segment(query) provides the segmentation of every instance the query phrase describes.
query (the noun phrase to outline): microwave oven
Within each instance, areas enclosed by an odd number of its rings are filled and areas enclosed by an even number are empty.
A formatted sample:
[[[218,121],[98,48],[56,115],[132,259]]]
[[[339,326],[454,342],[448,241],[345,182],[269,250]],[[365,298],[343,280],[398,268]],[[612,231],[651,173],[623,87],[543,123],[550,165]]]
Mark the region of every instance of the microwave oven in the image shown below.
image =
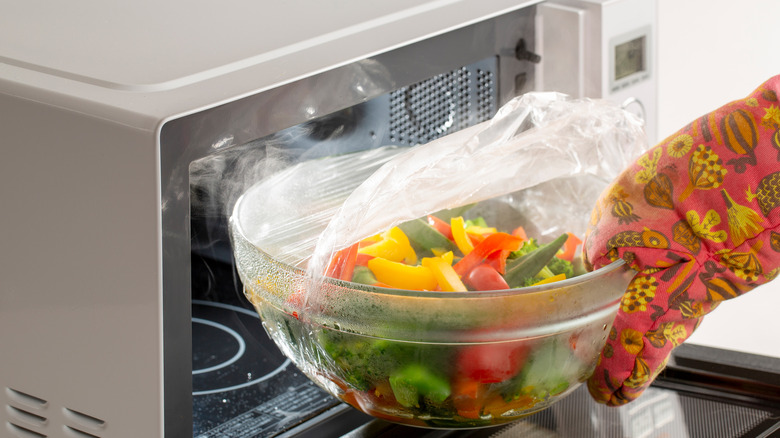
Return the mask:
[[[615,101],[644,118],[650,143],[656,133],[656,3],[651,0],[428,0],[292,2],[105,2],[86,0],[74,3],[18,3],[0,17],[0,127],[4,156],[0,161],[1,251],[0,256],[0,384],[4,409],[0,410],[0,434],[22,437],[268,436],[284,426],[334,408],[334,402],[305,380],[264,338],[261,324],[241,299],[241,287],[233,271],[225,217],[241,188],[272,171],[265,160],[271,153],[289,162],[392,144],[416,145],[489,119],[502,104],[523,93],[544,90]],[[306,402],[311,414],[294,414]],[[245,431],[248,435],[229,435],[227,430]]]

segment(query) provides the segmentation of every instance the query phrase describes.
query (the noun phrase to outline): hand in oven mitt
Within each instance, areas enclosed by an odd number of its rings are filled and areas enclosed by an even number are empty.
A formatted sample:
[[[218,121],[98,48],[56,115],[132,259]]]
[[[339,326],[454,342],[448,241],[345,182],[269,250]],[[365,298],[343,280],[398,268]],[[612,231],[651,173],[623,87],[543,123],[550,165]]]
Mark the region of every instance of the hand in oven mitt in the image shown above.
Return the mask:
[[[594,210],[584,246],[588,263],[597,269],[621,257],[638,272],[622,299],[619,311],[595,372],[587,384],[596,401],[610,405],[622,405],[637,398],[665,366],[671,351],[691,335],[706,314],[724,300],[736,297],[776,277],[780,263],[780,192],[780,75],[763,84],[746,98],[732,102],[698,119],[660,143],[626,169],[603,193]]]

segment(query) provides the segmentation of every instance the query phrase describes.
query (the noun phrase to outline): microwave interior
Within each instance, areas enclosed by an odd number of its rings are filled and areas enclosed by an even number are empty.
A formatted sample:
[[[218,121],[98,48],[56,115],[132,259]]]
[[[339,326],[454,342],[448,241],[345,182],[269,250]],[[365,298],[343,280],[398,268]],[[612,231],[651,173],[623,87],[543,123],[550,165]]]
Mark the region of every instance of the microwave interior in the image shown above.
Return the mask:
[[[166,364],[191,359],[193,436],[273,436],[324,412],[339,411],[339,424],[355,426],[367,422],[369,417],[349,410],[314,385],[283,356],[266,335],[257,314],[245,298],[233,262],[227,227],[231,206],[251,184],[281,168],[298,162],[385,146],[415,146],[490,119],[504,102],[534,88],[534,60],[523,59],[534,45],[534,7],[529,7],[291,83],[286,86],[167,123],[162,130],[162,169],[172,176],[163,187],[164,269],[164,284],[191,301],[192,352],[165,350]],[[170,378],[180,380],[179,387],[189,384],[172,370]]]

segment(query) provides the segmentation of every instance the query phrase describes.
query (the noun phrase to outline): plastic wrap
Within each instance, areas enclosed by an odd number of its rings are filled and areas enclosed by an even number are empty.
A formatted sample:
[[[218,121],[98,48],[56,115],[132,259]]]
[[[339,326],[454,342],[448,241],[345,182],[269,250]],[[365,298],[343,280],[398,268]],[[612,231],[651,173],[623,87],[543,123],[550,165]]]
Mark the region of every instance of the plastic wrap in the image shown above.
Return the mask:
[[[642,121],[618,106],[602,100],[572,99],[558,93],[529,93],[506,103],[491,120],[420,146],[409,148],[385,148],[303,163],[287,170],[262,183],[255,192],[257,209],[247,209],[240,219],[251,241],[283,263],[306,268],[310,283],[306,290],[309,300],[316,296],[326,268],[338,250],[406,221],[445,209],[496,199],[523,214],[529,224],[536,224],[534,235],[544,236],[562,231],[583,232],[598,195],[620,171],[647,148]]]
[[[404,150],[404,148],[386,147],[366,151],[306,161],[281,171],[253,186],[243,194],[242,208],[234,213],[233,219],[240,222],[248,240],[278,261],[294,267],[304,268],[312,254],[320,236],[349,195],[377,169]]]
[[[335,251],[400,223],[438,211],[514,193],[553,181],[557,181],[528,195],[536,199],[523,210],[540,218],[535,223],[556,223],[574,231],[583,229],[598,195],[609,182],[647,147],[641,121],[614,104],[598,100],[574,100],[557,93],[531,93],[511,101],[490,121],[409,150],[386,163],[354,190],[335,214],[321,235],[308,266],[308,272],[312,278],[320,277]],[[554,222],[545,218],[549,215],[569,210]]]

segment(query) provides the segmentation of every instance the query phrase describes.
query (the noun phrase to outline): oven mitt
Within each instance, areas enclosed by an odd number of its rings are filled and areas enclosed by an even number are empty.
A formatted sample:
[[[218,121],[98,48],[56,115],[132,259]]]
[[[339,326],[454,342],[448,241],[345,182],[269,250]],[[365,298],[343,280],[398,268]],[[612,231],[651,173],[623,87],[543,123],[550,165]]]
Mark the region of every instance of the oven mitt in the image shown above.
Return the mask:
[[[593,211],[584,247],[587,263],[596,269],[622,257],[638,273],[626,291],[597,367],[588,384],[592,396],[601,403],[618,406],[636,399],[664,368],[672,350],[690,336],[704,316],[724,300],[736,297],[776,277],[780,263],[780,188],[780,75],[763,84],[746,98],[732,102],[698,119],[663,141],[636,160],[605,190]]]

